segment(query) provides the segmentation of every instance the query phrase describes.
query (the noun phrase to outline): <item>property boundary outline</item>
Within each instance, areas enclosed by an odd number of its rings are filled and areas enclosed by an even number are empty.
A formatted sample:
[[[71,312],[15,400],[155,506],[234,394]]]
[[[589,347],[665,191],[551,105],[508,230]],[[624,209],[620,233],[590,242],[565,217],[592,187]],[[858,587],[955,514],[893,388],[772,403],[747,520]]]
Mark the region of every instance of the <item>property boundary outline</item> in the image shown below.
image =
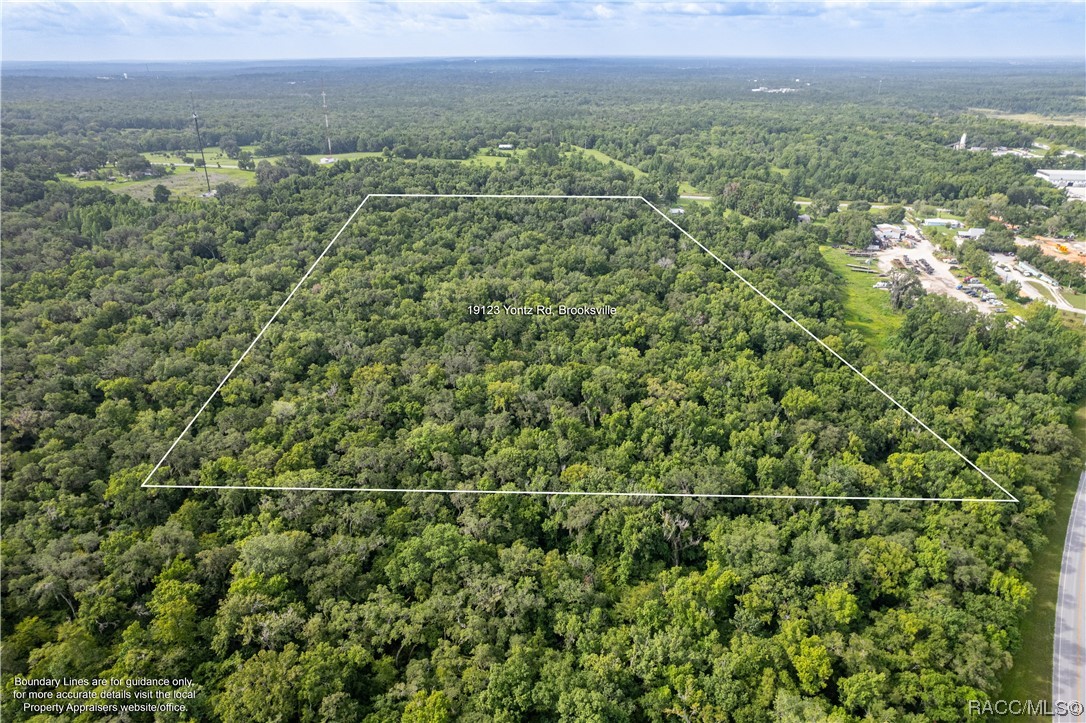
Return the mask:
[[[1018,499],[982,469],[819,337],[650,201],[641,195],[498,194],[370,193],[365,196],[278,307],[144,479],[140,488],[215,490],[361,492],[470,494],[501,494],[543,496],[604,496],[627,497],[764,499],[925,502],[988,503],[1019,503]],[[631,492],[448,489],[265,486],[227,485],[187,485],[151,484],[152,478],[277,318],[371,198],[403,198],[573,200],[617,200],[640,201],[662,218],[827,351],[978,473],[1006,495],[1006,499],[979,498],[899,497],[870,496],[698,493],[673,493],[646,491]]]

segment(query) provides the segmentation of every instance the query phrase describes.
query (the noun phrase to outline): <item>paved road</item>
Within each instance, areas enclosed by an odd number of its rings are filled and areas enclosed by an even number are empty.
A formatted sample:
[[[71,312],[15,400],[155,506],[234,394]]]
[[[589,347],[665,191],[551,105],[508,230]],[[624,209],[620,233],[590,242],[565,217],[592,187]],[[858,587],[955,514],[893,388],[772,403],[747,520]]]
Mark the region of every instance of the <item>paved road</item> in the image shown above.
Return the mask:
[[[1021,288],[1021,294],[1030,298],[1039,300],[1065,311],[1080,314],[1086,314],[1086,310],[1072,306],[1062,294],[1060,289],[1054,287],[1034,277],[1027,277],[1016,267],[1017,261],[1015,257],[1002,253],[990,253],[993,264],[1002,264],[1009,267],[1010,271],[995,268],[997,275],[1004,280],[1013,280],[1018,282]],[[1037,286],[1043,287],[1047,294],[1037,290]]]
[[[1078,701],[1086,704],[1086,470],[1083,470],[1073,505],[1064,548],[1059,585],[1053,647],[1053,680],[1052,701]],[[1056,716],[1054,721],[1083,723],[1084,717]]]
[[[1051,292],[1057,303],[1057,307],[1063,310],[1081,314],[1086,314],[1086,310],[1075,307],[1070,304],[1062,294],[1062,289],[1058,289],[1050,287],[1046,287]]]

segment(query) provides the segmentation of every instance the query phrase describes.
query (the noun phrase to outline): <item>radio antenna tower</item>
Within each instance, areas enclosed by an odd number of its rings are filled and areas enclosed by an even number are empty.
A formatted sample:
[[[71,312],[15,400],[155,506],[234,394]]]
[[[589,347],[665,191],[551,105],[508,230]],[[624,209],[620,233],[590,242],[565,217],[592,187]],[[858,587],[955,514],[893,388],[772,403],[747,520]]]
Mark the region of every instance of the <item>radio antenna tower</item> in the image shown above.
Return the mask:
[[[203,164],[203,168],[208,194],[211,193],[210,183],[202,141],[199,124],[198,114],[197,113],[193,95],[190,90],[190,99],[192,107],[192,118],[194,122],[196,134],[198,149]]]
[[[330,129],[327,104],[323,78],[322,77],[321,87],[322,109],[323,109],[326,135],[326,143],[329,156],[332,156],[332,148],[330,138]]]

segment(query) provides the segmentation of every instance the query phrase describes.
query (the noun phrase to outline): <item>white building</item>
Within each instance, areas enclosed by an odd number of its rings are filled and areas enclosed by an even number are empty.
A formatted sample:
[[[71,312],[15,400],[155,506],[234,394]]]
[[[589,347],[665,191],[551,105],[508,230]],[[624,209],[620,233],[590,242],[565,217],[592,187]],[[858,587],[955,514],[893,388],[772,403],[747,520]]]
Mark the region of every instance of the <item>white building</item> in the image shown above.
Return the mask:
[[[953,219],[931,218],[933,219],[926,219],[923,223],[924,226],[935,227],[958,228],[962,227],[962,223]]]
[[[1086,170],[1068,169],[1070,170],[1042,169],[1037,171],[1035,175],[1060,188],[1075,187],[1086,187]]]
[[[972,239],[974,240],[979,238],[985,234],[986,229],[982,228],[974,228],[976,227],[965,230],[959,231],[957,235],[959,239],[965,240]]]
[[[879,241],[884,243],[900,241],[904,236],[904,229],[891,224],[877,224],[874,229],[875,234]]]

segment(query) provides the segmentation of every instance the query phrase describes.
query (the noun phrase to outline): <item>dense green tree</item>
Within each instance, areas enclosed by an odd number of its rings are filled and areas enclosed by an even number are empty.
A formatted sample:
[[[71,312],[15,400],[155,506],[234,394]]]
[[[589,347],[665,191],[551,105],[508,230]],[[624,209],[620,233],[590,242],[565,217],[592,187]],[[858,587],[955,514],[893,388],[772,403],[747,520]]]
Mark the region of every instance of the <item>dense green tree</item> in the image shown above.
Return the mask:
[[[827,223],[829,231],[828,239],[832,244],[850,246],[856,248],[865,248],[874,241],[874,235],[872,223],[867,215],[858,211],[844,210],[831,216]]]
[[[542,103],[532,65],[497,60],[433,74],[391,63],[329,77],[366,100],[334,146],[386,154],[318,167],[301,154],[321,152],[320,124],[285,100],[282,74],[247,73],[237,105],[208,118],[209,143],[260,146],[258,173],[211,200],[179,197],[156,205],[61,179],[86,160],[192,147],[187,122],[97,82],[4,76],[3,239],[3,685],[10,692],[13,675],[192,677],[192,720],[964,720],[967,700],[993,697],[1020,641],[1017,624],[1033,597],[1025,572],[1042,544],[1061,474],[1080,465],[1081,446],[1068,425],[1086,390],[1082,336],[1049,308],[1031,304],[1019,325],[932,293],[901,304],[900,328],[869,347],[843,309],[847,286],[823,261],[820,244],[867,245],[876,218],[901,219],[904,203],[970,204],[1039,224],[1059,213],[1072,228],[1082,218],[1021,159],[949,151],[961,128],[1001,144],[1031,137],[1020,124],[968,114],[967,107],[1060,109],[1068,75],[1057,67],[973,68],[965,75],[904,68],[892,118],[849,71],[826,69],[821,91],[779,103],[750,99],[747,69],[635,73],[613,61],[549,74]],[[367,193],[600,194],[671,198],[680,180],[716,197],[671,218],[1015,493],[1020,505],[519,494],[551,491],[955,497],[993,497],[992,487],[710,256],[639,201],[371,199],[184,435],[153,479],[205,489],[142,488],[149,471]],[[832,212],[824,223],[795,224],[795,195],[896,204],[894,208]],[[582,317],[507,314],[503,306],[616,306],[615,316]],[[526,151],[494,165],[465,158],[510,140]],[[987,263],[983,248],[967,243],[963,263]],[[27,717],[5,694],[4,720]],[[155,93],[197,81],[166,76]],[[1071,146],[1082,130],[1050,128]]]

